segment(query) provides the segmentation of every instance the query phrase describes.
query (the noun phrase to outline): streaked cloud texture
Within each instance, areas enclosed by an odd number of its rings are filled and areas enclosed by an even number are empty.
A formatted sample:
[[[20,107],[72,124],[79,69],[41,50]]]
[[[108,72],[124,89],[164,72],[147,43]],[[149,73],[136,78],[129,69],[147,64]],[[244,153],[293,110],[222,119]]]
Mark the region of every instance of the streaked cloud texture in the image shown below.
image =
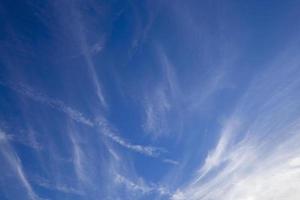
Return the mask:
[[[299,13],[300,1],[296,0],[286,1],[215,1],[117,0],[109,1],[95,0],[23,1],[5,0],[0,3],[0,87],[0,200],[41,200],[45,199],[64,200],[136,200],[300,200],[300,61],[299,57],[300,31]]]

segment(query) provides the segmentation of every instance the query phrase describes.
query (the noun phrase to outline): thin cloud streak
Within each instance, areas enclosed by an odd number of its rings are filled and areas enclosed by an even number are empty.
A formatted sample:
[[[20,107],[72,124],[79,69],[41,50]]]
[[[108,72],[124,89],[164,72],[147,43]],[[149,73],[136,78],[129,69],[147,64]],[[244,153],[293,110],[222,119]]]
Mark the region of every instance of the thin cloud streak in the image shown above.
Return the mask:
[[[145,95],[143,107],[144,107],[145,117],[143,126],[145,131],[152,134],[156,137],[167,135],[169,131],[170,125],[169,113],[179,108],[177,104],[180,104],[180,96],[181,92],[178,83],[176,73],[174,70],[174,67],[170,61],[163,48],[157,45],[157,55],[163,76],[163,80]]]
[[[64,113],[69,117],[75,121],[79,122],[88,126],[93,126],[93,122],[78,111],[73,109],[70,107],[64,104],[62,101],[50,98],[43,94],[34,90],[31,88],[23,84],[16,84],[4,83],[0,82],[1,85],[8,87],[13,90],[20,94],[25,96],[28,97],[33,100],[49,106]]]
[[[49,190],[53,190],[61,192],[68,194],[72,194],[79,195],[81,196],[84,195],[83,191],[79,190],[81,189],[71,187],[65,184],[59,183],[52,183],[48,180],[40,178],[35,178],[34,182],[41,187],[45,188]]]
[[[147,97],[146,98],[144,105],[145,113],[145,118],[144,127],[145,131],[150,133],[154,135],[155,136],[159,136],[168,132],[167,115],[171,108],[171,106],[164,87],[162,86],[158,86],[158,88],[155,88],[151,96]]]
[[[165,151],[164,149],[150,146],[144,146],[132,144],[126,141],[113,132],[113,130],[104,118],[100,119],[99,119],[97,124],[100,128],[101,131],[104,135],[112,140],[116,143],[126,148],[140,153],[151,157],[158,157],[161,153]]]
[[[232,139],[237,133],[239,121],[232,119],[230,119],[225,125],[220,135],[220,138],[214,150],[208,154],[203,165],[199,171],[199,178],[195,181],[197,182],[202,178],[206,176],[211,170],[219,165],[223,162],[225,161],[227,151],[228,151],[230,143],[232,143]]]
[[[96,93],[99,100],[102,106],[107,109],[108,107],[102,91],[102,87],[96,73],[95,64],[94,64],[90,49],[88,46],[84,28],[84,25],[81,18],[83,18],[82,17],[79,12],[80,11],[74,10],[75,15],[77,16],[75,21],[76,21],[77,26],[76,30],[79,30],[78,33],[80,45],[81,48],[85,59],[87,64],[89,74],[91,77],[91,79],[96,90]],[[100,50],[99,42],[93,47],[97,47],[93,49],[97,51],[98,53],[103,48],[102,46]],[[105,42],[101,42],[102,45]]]
[[[163,159],[163,162],[168,163],[174,165],[179,165],[180,163],[178,161],[170,159]]]
[[[73,151],[73,164],[75,168],[75,171],[80,182],[87,183],[89,182],[89,179],[86,173],[86,171],[85,166],[84,168],[86,162],[84,160],[86,156],[85,156],[83,151],[81,148],[79,142],[78,144],[78,139],[76,139],[76,137],[72,131],[70,131],[69,136],[70,134],[70,139],[72,143]]]
[[[31,88],[22,84],[5,84],[0,81],[0,84],[10,88],[15,91],[33,100],[49,106],[55,109],[64,113],[73,120],[93,128],[99,128],[100,132],[105,136],[121,146],[132,151],[148,156],[157,158],[161,156],[162,153],[167,152],[163,148],[133,144],[129,142],[117,135],[111,126],[104,117],[99,120],[92,120],[83,115],[82,113],[68,106],[63,102],[59,100],[49,98],[43,94],[35,91]]]
[[[133,192],[136,192],[144,194],[155,193],[161,196],[165,196],[169,197],[171,194],[171,193],[166,187],[155,185],[148,185],[141,180],[140,181],[139,183],[134,182],[123,176],[119,174],[115,174],[115,182],[118,184],[122,184],[129,190]]]
[[[26,190],[27,192],[28,198],[32,200],[35,200],[42,199],[36,194],[27,178],[27,177],[23,169],[22,163],[21,163],[20,159],[17,154],[12,147],[9,142],[6,138],[6,133],[0,129],[0,151],[1,153],[5,158],[7,162],[11,167],[11,168],[14,172],[16,176],[19,180],[22,185]]]

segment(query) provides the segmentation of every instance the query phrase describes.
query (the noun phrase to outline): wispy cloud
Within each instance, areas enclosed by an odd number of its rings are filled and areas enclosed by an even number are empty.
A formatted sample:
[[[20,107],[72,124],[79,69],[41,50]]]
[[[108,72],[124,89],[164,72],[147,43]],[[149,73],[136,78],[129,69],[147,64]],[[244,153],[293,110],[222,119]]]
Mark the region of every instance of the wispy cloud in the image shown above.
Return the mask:
[[[147,156],[160,159],[162,162],[173,165],[179,165],[179,162],[166,157],[165,156],[164,154],[167,153],[167,150],[161,147],[142,145],[133,144],[120,137],[119,137],[117,133],[115,133],[115,129],[109,124],[105,118],[98,118],[97,122],[98,126],[103,134],[110,139],[121,146],[128,149],[139,153]]]
[[[181,93],[179,84],[177,79],[177,75],[173,65],[171,61],[167,55],[166,51],[164,50],[162,46],[157,45],[157,52],[158,56],[161,66],[163,74],[163,78],[171,96],[174,98],[178,97]]]
[[[28,129],[30,130],[22,131],[21,130],[16,134],[12,134],[6,135],[6,139],[12,142],[18,143],[29,147],[36,150],[37,151],[39,151],[43,149],[43,147],[39,141],[37,139],[36,134],[32,129]]]
[[[109,138],[116,143],[126,148],[137,152],[148,156],[154,157],[158,157],[161,153],[165,151],[164,149],[156,147],[150,146],[144,146],[140,145],[132,144],[115,134],[113,129],[109,124],[104,118],[99,118],[97,123],[101,131],[105,136]]]
[[[84,192],[77,188],[72,187],[68,185],[60,183],[53,183],[50,181],[46,179],[39,177],[34,179],[34,183],[40,186],[41,187],[45,188],[49,190],[53,190],[58,191],[63,193],[79,195],[84,195]]]
[[[215,175],[211,173],[208,179],[195,181],[194,183],[188,186],[183,190],[179,190],[173,195],[172,199],[176,200],[183,199],[224,199],[249,199],[254,200],[263,199],[270,200],[275,198],[278,199],[288,199],[295,200],[299,198],[300,194],[297,190],[299,186],[300,176],[300,169],[296,162],[300,151],[299,147],[299,133],[283,142],[277,141],[278,149],[270,150],[272,152],[266,152],[268,148],[272,148],[270,143],[263,145],[253,141],[245,139],[239,143],[231,150],[226,152],[224,158],[227,162],[220,168],[215,168]],[[298,131],[297,129],[293,130],[285,130],[289,133],[291,131]]]
[[[82,113],[64,104],[65,103],[59,100],[55,99],[53,99],[48,97],[42,93],[34,90],[26,85],[22,84],[5,83],[1,82],[0,83],[1,84],[8,87],[22,95],[28,97],[33,100],[49,106],[64,113],[69,117],[75,121],[82,123],[89,126],[93,126],[93,122],[82,114]]]
[[[300,105],[298,99],[297,89],[300,85],[299,74],[299,61],[289,57],[284,56],[272,63],[259,75],[253,80],[245,94],[238,104],[230,119],[225,125],[215,148],[208,155],[204,163],[194,175],[193,179],[175,193],[173,194],[172,199],[176,200],[191,199],[213,200],[222,199],[226,200],[235,199],[245,199],[253,200],[264,199],[268,200],[275,199],[288,199],[295,200],[300,198],[300,194],[298,190],[300,181],[299,155],[300,151],[299,112]],[[286,66],[284,69],[280,66]]]
[[[172,64],[165,52],[161,47],[157,45],[157,55],[159,62],[162,74],[162,80],[158,81],[158,84],[154,85],[153,88],[147,88],[145,96],[144,106],[145,118],[144,127],[145,131],[152,134],[156,137],[163,135],[167,135],[169,131],[170,125],[170,112],[176,113],[174,111],[178,109],[178,105],[181,101],[180,93],[180,88],[178,84],[177,77],[176,73]]]
[[[28,198],[32,200],[36,200],[41,199],[35,192],[32,187],[23,169],[23,167],[20,159],[15,151],[7,139],[7,135],[4,131],[0,129],[0,152],[4,157],[7,163],[10,165],[11,169],[8,170],[12,170],[19,181],[19,182],[25,189],[27,193]]]
[[[117,184],[121,184],[123,185],[129,190],[133,192],[137,192],[142,194],[146,194],[153,193],[157,194],[161,196],[169,197],[171,193],[166,187],[155,185],[153,184],[149,185],[145,183],[142,179],[139,179],[139,182],[134,182],[123,176],[119,174],[115,174],[115,181]]]
[[[208,154],[204,163],[204,164],[199,171],[199,177],[197,181],[203,177],[208,173],[214,168],[218,166],[224,162],[226,157],[226,154],[229,148],[231,143],[233,142],[232,140],[236,135],[238,130],[239,122],[235,119],[229,119],[226,123],[220,135],[220,138],[214,150]]]
[[[62,101],[50,98],[43,94],[35,91],[31,88],[22,84],[5,84],[0,82],[1,84],[6,86],[14,90],[22,95],[29,97],[33,100],[49,106],[55,109],[64,113],[73,120],[79,123],[81,123],[93,128],[99,129],[101,134],[110,139],[114,142],[123,147],[130,150],[147,156],[154,157],[160,157],[162,153],[167,151],[162,148],[152,146],[133,144],[120,137],[113,128],[104,117],[99,118],[96,120],[92,120],[90,119],[80,112],[68,106]],[[77,152],[78,155],[81,152]]]
[[[75,131],[70,131],[69,135],[72,143],[73,151],[73,163],[75,170],[77,176],[80,181],[84,183],[90,183],[88,175],[86,174],[87,170],[85,167],[86,162],[85,159],[86,157],[78,141],[74,132]]]
[[[153,93],[148,97],[146,99],[144,104],[145,110],[145,120],[144,127],[145,131],[150,133],[154,135],[154,136],[158,136],[162,134],[166,134],[168,132],[167,127],[167,112],[171,109],[171,105],[170,104],[169,99],[166,94],[165,88],[159,86],[159,87],[155,89]]]
[[[179,162],[175,160],[169,159],[165,158],[167,159],[163,159],[163,162],[168,163],[174,165],[179,165],[180,163]]]
[[[91,78],[93,84],[95,88],[96,94],[100,103],[104,108],[108,108],[108,105],[103,94],[103,91],[102,86],[99,79],[98,78],[95,64],[92,57],[94,53],[99,53],[103,48],[105,42],[103,34],[101,37],[101,40],[97,42],[91,47],[88,45],[86,32],[86,28],[84,24],[84,17],[80,12],[79,7],[75,6],[72,6],[72,10],[74,15],[74,25],[77,26],[73,28],[77,31],[76,32],[78,37],[78,41],[80,45],[81,50],[86,62],[88,71]]]

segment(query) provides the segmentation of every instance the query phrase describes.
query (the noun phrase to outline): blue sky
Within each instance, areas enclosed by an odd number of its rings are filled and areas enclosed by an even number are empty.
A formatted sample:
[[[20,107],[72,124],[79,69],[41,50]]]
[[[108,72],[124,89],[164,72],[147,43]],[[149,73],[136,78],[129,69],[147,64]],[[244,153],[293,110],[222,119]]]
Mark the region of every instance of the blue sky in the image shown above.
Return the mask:
[[[0,4],[0,125],[0,200],[31,200],[53,199],[58,200],[137,200],[280,200],[300,200],[300,58],[300,26],[299,15],[300,1],[260,0],[249,1],[231,0],[226,1],[106,0],[59,0],[47,1],[25,0],[3,0]]]

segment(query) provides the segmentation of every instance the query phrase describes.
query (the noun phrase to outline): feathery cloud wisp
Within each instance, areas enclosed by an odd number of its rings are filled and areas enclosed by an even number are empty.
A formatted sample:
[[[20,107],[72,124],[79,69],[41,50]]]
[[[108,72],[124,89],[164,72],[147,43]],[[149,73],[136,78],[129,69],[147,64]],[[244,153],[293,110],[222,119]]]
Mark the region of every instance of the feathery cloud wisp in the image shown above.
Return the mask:
[[[220,138],[214,150],[209,153],[203,165],[190,182],[173,194],[172,199],[176,200],[187,199],[194,200],[198,199],[205,200],[213,200],[222,199],[226,200],[237,199],[247,199],[256,200],[263,199],[267,200],[276,199],[286,199],[295,200],[300,198],[299,187],[300,180],[299,155],[300,151],[299,112],[300,105],[298,99],[297,89],[300,85],[300,81],[298,78],[300,74],[299,66],[299,60],[285,58],[274,66],[272,65],[254,80],[239,103],[232,115],[232,119],[237,119],[233,122],[229,120],[225,125],[225,128],[221,131]],[[283,69],[278,66],[288,60],[289,66]],[[294,60],[295,64],[289,61]]]
[[[123,184],[128,190],[135,192],[140,192],[143,194],[151,193],[155,193],[161,196],[165,196],[169,197],[171,194],[171,192],[166,188],[162,186],[154,185],[148,185],[142,181],[139,182],[141,183],[136,183],[119,174],[115,174],[115,182],[119,184]]]
[[[103,118],[94,121],[90,119],[85,116],[80,112],[66,105],[62,101],[50,98],[43,94],[35,91],[31,88],[22,84],[5,84],[0,81],[0,84],[4,85],[21,94],[32,99],[33,100],[49,106],[55,109],[64,113],[73,120],[79,123],[95,128],[99,128],[102,134],[106,137],[110,139],[114,142],[125,148],[135,152],[140,153],[147,156],[154,157],[159,157],[165,150],[162,148],[150,146],[146,146],[134,144],[132,144],[119,136],[115,133],[110,125],[105,118],[101,117]]]
[[[23,167],[19,157],[18,156],[15,151],[6,138],[6,133],[0,129],[0,152],[4,157],[7,163],[10,165],[11,169],[8,169],[13,171],[15,175],[18,179],[20,184],[24,187],[27,193],[29,199],[34,200],[42,199],[35,193],[23,169]]]

